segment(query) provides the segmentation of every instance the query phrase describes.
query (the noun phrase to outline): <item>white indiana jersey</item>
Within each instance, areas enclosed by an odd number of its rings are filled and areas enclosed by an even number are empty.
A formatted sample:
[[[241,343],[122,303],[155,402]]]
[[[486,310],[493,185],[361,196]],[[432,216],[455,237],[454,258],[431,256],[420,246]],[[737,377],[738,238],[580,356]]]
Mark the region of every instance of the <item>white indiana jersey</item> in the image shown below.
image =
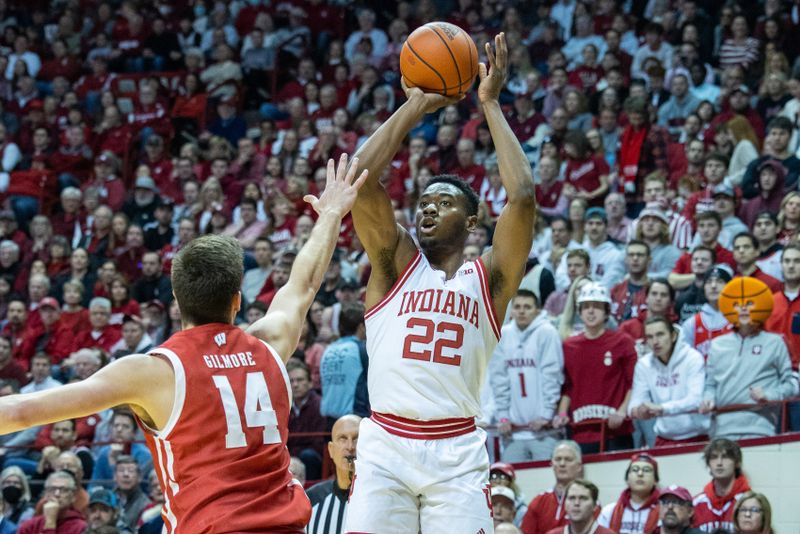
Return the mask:
[[[423,421],[481,416],[480,392],[488,363],[499,338],[500,331],[489,292],[486,269],[481,260],[463,263],[451,280],[445,280],[445,273],[432,267],[425,256],[418,251],[389,292],[365,314],[367,348],[369,359],[368,387],[372,411]]]

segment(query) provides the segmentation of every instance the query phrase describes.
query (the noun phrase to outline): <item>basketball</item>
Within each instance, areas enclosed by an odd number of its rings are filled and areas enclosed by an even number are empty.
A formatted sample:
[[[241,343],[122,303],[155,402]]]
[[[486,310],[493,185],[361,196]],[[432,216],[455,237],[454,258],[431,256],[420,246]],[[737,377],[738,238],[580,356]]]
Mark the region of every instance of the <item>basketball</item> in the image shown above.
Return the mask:
[[[470,89],[478,73],[478,58],[477,49],[471,37],[459,27],[445,22],[432,22],[418,28],[409,35],[400,52],[400,70],[407,84],[411,87],[417,87],[426,92],[438,93],[450,97],[459,97]]]
[[[719,308],[728,321],[736,325],[739,321],[739,309],[752,303],[750,310],[751,322],[763,324],[770,317],[773,307],[773,296],[767,285],[760,280],[750,277],[737,277],[727,283],[719,297]]]

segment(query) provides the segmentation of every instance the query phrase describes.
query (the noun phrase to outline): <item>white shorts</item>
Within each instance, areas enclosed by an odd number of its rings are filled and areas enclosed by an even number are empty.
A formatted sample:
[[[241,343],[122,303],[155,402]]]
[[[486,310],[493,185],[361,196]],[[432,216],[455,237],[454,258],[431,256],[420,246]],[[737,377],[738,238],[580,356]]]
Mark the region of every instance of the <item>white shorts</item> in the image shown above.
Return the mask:
[[[438,440],[423,440],[399,437],[391,434],[366,417],[361,423],[355,465],[355,473],[345,520],[345,532],[353,534],[429,534],[448,532],[471,534],[494,532],[489,489],[489,464],[484,431],[479,428],[469,434]]]

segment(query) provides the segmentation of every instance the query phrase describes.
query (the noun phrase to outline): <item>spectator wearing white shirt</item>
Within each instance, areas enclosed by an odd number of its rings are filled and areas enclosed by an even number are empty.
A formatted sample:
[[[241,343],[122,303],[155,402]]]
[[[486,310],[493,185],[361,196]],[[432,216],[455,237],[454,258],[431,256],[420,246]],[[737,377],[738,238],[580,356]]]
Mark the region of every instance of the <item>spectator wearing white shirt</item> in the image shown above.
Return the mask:
[[[376,14],[372,9],[366,8],[362,8],[358,13],[357,17],[359,29],[350,34],[344,45],[345,49],[345,57],[351,62],[356,52],[357,45],[361,42],[362,38],[367,37],[371,40],[372,46],[372,56],[383,57],[388,45],[388,37],[384,31],[375,27]]]
[[[654,58],[658,60],[661,65],[672,65],[673,49],[671,45],[663,41],[664,29],[660,24],[656,23],[649,23],[645,30],[645,43],[641,45],[634,55],[631,71],[632,78],[648,78],[643,69],[645,62],[648,58]]]
[[[595,46],[597,51],[597,59],[602,58],[606,49],[606,44],[602,36],[593,34],[593,20],[591,16],[586,13],[575,18],[575,34],[566,43],[562,48],[562,51],[566,57],[570,67],[577,67],[582,61],[582,53],[585,46],[590,44]]]
[[[558,22],[561,28],[563,39],[569,39],[571,32],[574,12],[577,5],[577,0],[559,0],[550,8],[550,17]]]
[[[704,359],[700,353],[688,345],[681,337],[681,332],[665,317],[652,316],[645,321],[645,337],[650,351],[636,363],[631,399],[629,406],[629,415],[636,419],[655,419],[656,446],[708,440],[709,416],[679,413],[698,409],[702,398],[705,381]]]
[[[38,54],[29,50],[29,41],[27,35],[23,33],[16,36],[14,43],[14,52],[8,56],[8,63],[6,67],[5,74],[6,79],[11,80],[14,78],[14,68],[17,61],[22,61],[26,64],[28,73],[30,76],[35,78],[41,68],[41,61]]]
[[[9,186],[10,178],[10,172],[14,170],[22,158],[21,152],[17,144],[11,141],[7,137],[7,130],[5,125],[0,122],[0,192],[5,192]]]
[[[61,386],[63,384],[51,377],[51,358],[47,353],[41,352],[37,352],[31,359],[30,366],[31,378],[31,382],[19,390],[24,394],[50,389]]]

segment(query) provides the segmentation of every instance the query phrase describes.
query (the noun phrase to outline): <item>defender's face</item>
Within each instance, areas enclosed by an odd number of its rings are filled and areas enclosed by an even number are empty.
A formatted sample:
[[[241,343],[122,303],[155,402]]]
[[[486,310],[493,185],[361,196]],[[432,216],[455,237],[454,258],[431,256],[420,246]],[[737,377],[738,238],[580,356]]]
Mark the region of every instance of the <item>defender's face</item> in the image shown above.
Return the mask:
[[[466,202],[461,191],[453,185],[442,183],[435,183],[424,190],[418,201],[415,219],[417,234],[420,244],[424,247],[451,240],[460,234],[469,231],[474,222],[470,223],[466,210]]]

